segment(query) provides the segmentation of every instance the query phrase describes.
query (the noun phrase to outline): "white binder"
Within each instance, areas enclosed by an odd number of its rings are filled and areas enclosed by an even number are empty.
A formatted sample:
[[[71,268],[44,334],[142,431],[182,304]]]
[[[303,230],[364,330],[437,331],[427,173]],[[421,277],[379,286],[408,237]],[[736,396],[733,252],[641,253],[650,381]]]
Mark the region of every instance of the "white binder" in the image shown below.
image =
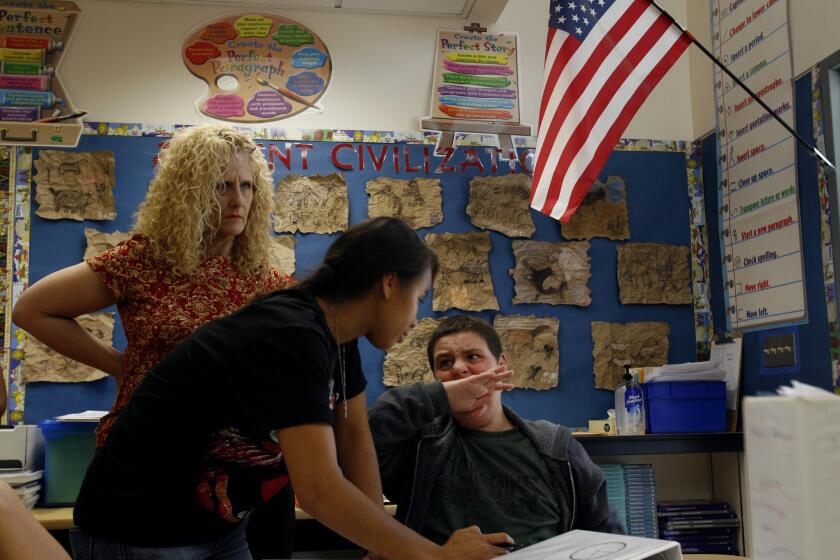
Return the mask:
[[[748,484],[754,560],[822,559],[837,558],[837,537],[840,524],[840,419],[840,398],[826,392],[823,396],[750,397],[744,400],[744,418]]]
[[[671,560],[682,560],[680,545],[676,542],[578,530],[569,532],[503,556],[507,560]]]

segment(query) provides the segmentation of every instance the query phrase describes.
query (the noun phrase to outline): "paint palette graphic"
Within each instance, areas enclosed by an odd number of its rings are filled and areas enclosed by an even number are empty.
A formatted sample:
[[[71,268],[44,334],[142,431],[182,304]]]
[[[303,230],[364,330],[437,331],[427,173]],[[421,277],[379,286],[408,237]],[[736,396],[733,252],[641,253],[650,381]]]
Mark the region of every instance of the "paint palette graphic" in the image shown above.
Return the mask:
[[[208,87],[207,93],[196,102],[197,108],[204,115],[226,121],[248,123],[274,121],[290,117],[309,109],[320,110],[317,100],[326,92],[331,75],[332,67],[330,53],[321,38],[306,26],[288,18],[274,14],[248,12],[219,17],[199,26],[184,39],[181,48],[182,59],[190,72],[204,81]]]

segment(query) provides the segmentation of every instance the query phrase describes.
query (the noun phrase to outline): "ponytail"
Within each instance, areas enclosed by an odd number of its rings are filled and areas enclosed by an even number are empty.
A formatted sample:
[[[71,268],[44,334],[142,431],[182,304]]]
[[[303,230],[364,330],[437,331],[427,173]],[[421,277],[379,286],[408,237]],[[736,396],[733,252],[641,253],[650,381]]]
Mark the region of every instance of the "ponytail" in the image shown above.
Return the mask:
[[[386,274],[395,273],[402,280],[411,280],[429,270],[434,278],[437,271],[438,259],[416,232],[400,219],[391,217],[378,217],[355,224],[340,235],[329,248],[321,265],[301,283],[300,287],[331,300],[339,301],[363,295]]]

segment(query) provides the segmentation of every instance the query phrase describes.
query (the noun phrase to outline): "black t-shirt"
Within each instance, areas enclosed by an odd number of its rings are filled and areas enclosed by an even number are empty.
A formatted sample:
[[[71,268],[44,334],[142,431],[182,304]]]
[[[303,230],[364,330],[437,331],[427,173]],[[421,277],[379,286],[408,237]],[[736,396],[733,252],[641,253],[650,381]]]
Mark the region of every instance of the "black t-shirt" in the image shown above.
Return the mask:
[[[228,316],[203,325],[162,360],[140,384],[87,471],[74,511],[75,522],[84,532],[110,540],[138,546],[180,546],[214,540],[229,532],[261,499],[267,499],[288,481],[280,450],[273,438],[273,430],[311,423],[334,423],[334,405],[344,399],[337,348],[321,309],[311,294],[298,289],[275,292]],[[356,340],[345,344],[346,399],[359,395],[366,386]]]

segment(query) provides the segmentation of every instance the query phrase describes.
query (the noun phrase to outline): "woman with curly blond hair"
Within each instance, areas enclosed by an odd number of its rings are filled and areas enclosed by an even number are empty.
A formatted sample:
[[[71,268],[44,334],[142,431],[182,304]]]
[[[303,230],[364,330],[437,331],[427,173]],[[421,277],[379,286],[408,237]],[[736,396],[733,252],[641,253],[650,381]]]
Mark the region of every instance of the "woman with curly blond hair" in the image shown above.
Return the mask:
[[[182,340],[206,322],[233,312],[255,296],[291,285],[291,278],[269,267],[270,213],[273,183],[264,157],[251,138],[226,125],[203,125],[178,131],[159,154],[157,172],[140,207],[130,239],[86,261],[50,274],[27,289],[18,300],[11,317],[16,324],[59,353],[112,375],[117,381],[117,395],[111,411],[101,421],[97,431],[97,446],[101,447],[117,417],[146,373]],[[80,326],[74,318],[109,306],[116,303],[128,342],[124,352],[102,343]]]
[[[131,237],[111,249],[80,264],[50,274],[27,289],[16,303],[12,318],[16,324],[59,353],[112,375],[117,383],[117,396],[110,412],[102,418],[97,429],[97,447],[102,447],[115,421],[148,371],[185,338],[205,323],[235,311],[256,296],[292,285],[294,280],[269,266],[270,222],[273,183],[263,154],[249,137],[226,125],[202,125],[178,131],[159,154],[157,172],[137,213]],[[284,555],[291,549],[291,535],[265,529],[288,516],[283,513],[293,498],[289,489],[265,506],[248,529],[255,557]],[[116,303],[128,342],[123,353],[91,336],[74,318],[102,309]]]

